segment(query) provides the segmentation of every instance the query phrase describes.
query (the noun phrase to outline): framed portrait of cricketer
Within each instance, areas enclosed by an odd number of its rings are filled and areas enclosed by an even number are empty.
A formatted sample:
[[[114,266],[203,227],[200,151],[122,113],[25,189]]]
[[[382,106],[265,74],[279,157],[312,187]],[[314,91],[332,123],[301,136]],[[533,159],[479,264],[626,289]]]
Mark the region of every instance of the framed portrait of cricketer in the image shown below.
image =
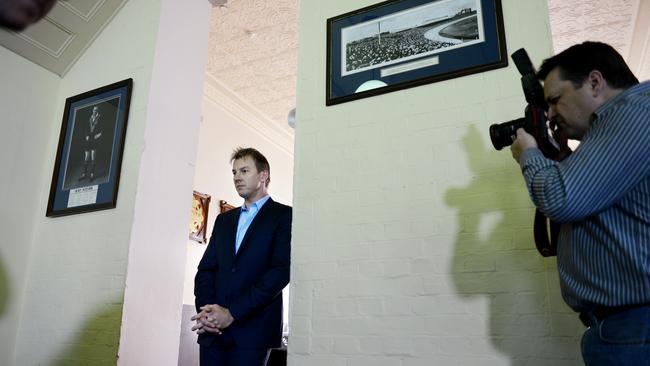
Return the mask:
[[[128,119],[133,80],[127,79],[73,96],[66,99],[63,117],[52,178],[46,216],[51,217],[75,214],[112,208],[116,207],[122,159]]]
[[[327,20],[326,102],[328,106],[426,84],[486,71],[507,66],[508,62],[501,4],[501,0],[390,0],[331,18]]]

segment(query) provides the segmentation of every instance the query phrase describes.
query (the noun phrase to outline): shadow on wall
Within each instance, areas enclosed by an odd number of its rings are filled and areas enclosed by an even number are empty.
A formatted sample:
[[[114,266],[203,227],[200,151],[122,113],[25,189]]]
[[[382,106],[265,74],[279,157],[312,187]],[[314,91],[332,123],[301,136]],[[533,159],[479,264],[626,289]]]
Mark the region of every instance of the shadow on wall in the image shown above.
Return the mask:
[[[8,305],[9,301],[9,295],[10,291],[8,275],[6,270],[4,266],[4,261],[1,255],[0,257],[0,319],[3,317]]]
[[[73,339],[65,343],[68,347],[61,352],[52,364],[58,366],[89,365],[116,365],[117,359],[123,303],[115,303],[108,305],[101,306],[105,309],[100,312],[94,317],[86,322],[83,328],[78,331]]]
[[[532,226],[534,210],[529,198],[521,175],[508,149],[498,152],[485,145],[477,128],[471,125],[462,140],[473,176],[471,183],[464,187],[455,188],[446,192],[446,203],[458,210],[459,230],[455,242],[452,269],[453,283],[459,295],[465,298],[487,297],[489,304],[489,343],[509,358],[513,366],[537,364],[573,365],[580,361],[578,334],[575,317],[565,309],[552,309],[549,296],[558,297],[553,292],[559,292],[553,258],[545,260],[536,251],[533,239]],[[483,335],[477,335],[478,348]]]

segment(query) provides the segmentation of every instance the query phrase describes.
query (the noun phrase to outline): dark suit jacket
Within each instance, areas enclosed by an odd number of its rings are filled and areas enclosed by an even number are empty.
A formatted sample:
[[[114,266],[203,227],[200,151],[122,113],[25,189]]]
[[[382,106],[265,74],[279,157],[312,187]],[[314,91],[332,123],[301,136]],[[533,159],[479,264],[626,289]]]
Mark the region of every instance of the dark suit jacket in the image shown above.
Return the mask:
[[[199,335],[198,342],[201,346],[215,346],[225,348],[272,348],[280,346],[282,334],[282,289],[289,283],[292,208],[269,199],[262,207],[250,225],[242,241],[239,251],[235,254],[236,234],[240,212],[239,208],[231,210],[217,216],[208,246],[199,264],[195,280],[195,304],[198,312],[200,307],[209,304],[216,304],[228,308],[235,320],[220,336],[207,333]]]

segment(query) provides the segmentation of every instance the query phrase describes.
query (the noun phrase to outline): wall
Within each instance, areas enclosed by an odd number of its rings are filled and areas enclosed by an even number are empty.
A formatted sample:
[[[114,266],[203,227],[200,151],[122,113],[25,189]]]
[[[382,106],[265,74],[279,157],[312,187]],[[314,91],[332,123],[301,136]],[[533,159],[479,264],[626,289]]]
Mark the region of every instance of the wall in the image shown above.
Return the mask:
[[[16,365],[53,364],[114,364],[117,356],[129,241],[138,173],[154,49],[159,17],[159,1],[128,2],[61,81],[58,95],[53,99],[56,109],[47,122],[52,125],[45,140],[40,184],[36,194],[39,203],[34,211],[33,248],[16,350]],[[135,79],[126,137],[117,205],[116,209],[56,218],[45,218],[44,211],[46,206],[65,99],[70,96],[129,77]]]
[[[61,116],[65,98],[118,80],[133,77],[134,85],[116,209],[51,219],[43,217],[41,210],[33,210],[33,225],[24,232],[32,233],[33,246],[16,344],[15,365],[48,364],[116,364],[118,356],[122,364],[152,365],[175,364],[177,357],[182,290],[184,248],[175,244],[185,241],[187,212],[190,206],[185,193],[191,188],[200,110],[201,87],[207,51],[208,20],[211,8],[208,2],[196,2],[190,6],[179,0],[148,0],[127,3],[119,13],[60,82],[58,94],[37,96],[56,105],[53,116]],[[54,156],[47,151],[56,151],[60,122],[59,118],[50,118],[51,129],[37,132],[44,134],[42,169],[34,206],[45,208]],[[170,171],[179,172],[178,178],[167,176]],[[15,178],[18,185],[27,174]],[[32,95],[21,95],[26,100],[34,99]]]
[[[209,19],[212,7],[208,1],[162,0],[159,31],[155,42],[156,48],[152,73],[151,92],[149,96],[141,164],[139,173],[133,226],[129,248],[124,309],[121,331],[119,365],[176,365],[178,358],[182,301],[185,248],[183,244],[187,241],[192,185],[196,156],[201,107],[202,88],[208,47]]]
[[[295,152],[294,207],[289,365],[331,366],[502,365],[580,365],[578,339],[582,326],[560,299],[554,259],[542,259],[534,248],[532,233],[533,210],[520,175],[508,151],[494,152],[488,137],[488,125],[522,116],[525,104],[515,66],[394,92],[325,108],[325,65],[326,19],[375,3],[371,0],[357,1],[336,0],[325,2],[301,2],[297,116]],[[546,0],[502,0],[509,54],[525,46],[536,65],[552,52]]]
[[[50,153],[49,147],[51,135],[58,133],[60,120],[55,112],[58,103],[57,96],[60,79],[55,75],[0,46],[0,86],[0,108],[2,112],[0,142],[0,169],[4,172],[0,181],[0,227],[2,238],[0,242],[0,365],[12,365],[15,355],[16,337],[23,300],[26,279],[28,274],[29,258],[32,251],[33,227],[36,214],[43,216],[45,212],[45,206],[41,204],[40,193],[52,169],[43,162],[43,157]]]

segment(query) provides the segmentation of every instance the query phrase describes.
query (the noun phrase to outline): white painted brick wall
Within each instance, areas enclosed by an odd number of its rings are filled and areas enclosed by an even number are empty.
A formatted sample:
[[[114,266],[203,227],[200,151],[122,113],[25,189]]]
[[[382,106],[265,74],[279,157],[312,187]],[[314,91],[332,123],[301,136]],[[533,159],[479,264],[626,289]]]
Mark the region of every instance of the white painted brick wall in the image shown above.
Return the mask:
[[[515,66],[328,107],[324,107],[325,19],[372,4],[373,0],[355,1],[336,0],[325,2],[301,2],[298,92],[298,121],[296,129],[291,307],[289,365],[365,366],[476,365],[580,365],[578,341],[582,326],[560,299],[554,260],[541,258],[535,250],[532,238],[532,208],[517,168],[508,151],[494,152],[487,133],[490,124],[521,117],[525,104]],[[503,0],[508,53],[525,46],[536,64],[552,53],[545,0],[525,1]]]

